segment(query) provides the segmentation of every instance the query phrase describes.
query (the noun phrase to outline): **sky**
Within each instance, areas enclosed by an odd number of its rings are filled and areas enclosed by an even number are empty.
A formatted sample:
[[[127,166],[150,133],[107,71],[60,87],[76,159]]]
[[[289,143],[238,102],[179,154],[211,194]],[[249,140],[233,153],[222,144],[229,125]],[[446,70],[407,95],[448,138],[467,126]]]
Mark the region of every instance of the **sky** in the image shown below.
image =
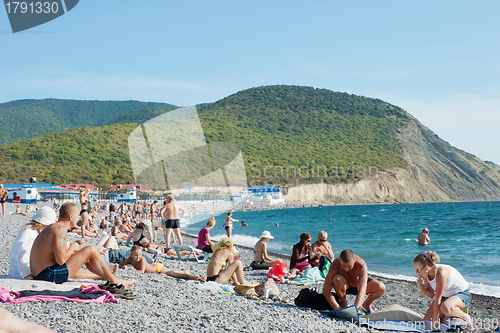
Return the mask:
[[[380,99],[403,108],[447,142],[480,158],[500,164],[500,129],[500,8],[500,0],[469,1],[451,0],[429,1],[374,0],[360,1],[254,1],[82,0],[71,11],[52,21],[22,32],[12,33],[6,11],[0,8],[0,103],[13,100],[53,98],[99,100],[135,100],[168,103],[181,106],[215,101],[242,90],[258,86],[282,84],[317,87]]]

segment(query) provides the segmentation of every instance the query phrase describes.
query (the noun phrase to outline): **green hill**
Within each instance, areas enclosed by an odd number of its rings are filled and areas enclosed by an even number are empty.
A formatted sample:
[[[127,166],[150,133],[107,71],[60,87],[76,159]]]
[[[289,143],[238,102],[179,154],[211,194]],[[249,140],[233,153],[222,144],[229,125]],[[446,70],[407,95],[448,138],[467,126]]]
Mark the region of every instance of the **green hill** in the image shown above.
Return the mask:
[[[36,176],[38,181],[58,184],[65,183],[94,183],[98,186],[106,187],[112,184],[134,182],[127,147],[127,136],[138,124],[116,124],[118,125],[95,127],[84,127],[55,133],[45,134],[39,137],[28,139],[21,142],[11,143],[0,147],[0,163],[1,167],[0,178],[4,183],[19,183],[26,182],[31,177]]]
[[[157,116],[174,109],[179,108],[175,106],[170,106],[168,107],[150,107],[132,111],[121,115],[103,124],[104,125],[110,125],[124,123],[132,123],[141,124]]]
[[[135,101],[90,101],[76,100],[44,99],[42,100],[18,100],[0,104],[0,138],[0,145],[39,136],[43,134],[61,131],[68,129],[77,128],[87,126],[99,126],[119,116],[139,109],[159,107],[170,109],[176,107],[172,105],[164,103],[151,103]]]
[[[285,184],[298,177],[293,175],[301,168],[304,182],[314,182],[321,179],[326,182],[334,183],[348,179],[363,178],[363,171],[373,167],[381,169],[396,165],[401,166],[406,164],[402,157],[395,135],[400,127],[403,127],[409,118],[404,110],[380,100],[308,87],[288,86],[265,86],[242,91],[207,106],[199,113],[208,142],[235,142],[240,146],[244,154],[248,178],[256,184],[273,183],[279,182]]]
[[[198,113],[208,142],[236,142],[242,150],[247,170],[248,179],[252,185],[267,183],[287,184],[297,178],[294,174],[301,168],[302,182],[315,182],[319,180],[335,183],[364,177],[363,168],[376,167],[380,169],[405,165],[395,136],[399,128],[404,127],[409,118],[404,110],[380,100],[307,87],[287,86],[268,86],[244,90],[214,103],[205,105]],[[0,147],[0,180],[4,182],[26,181],[30,177],[35,175],[40,182],[94,182],[102,186],[133,180],[127,149],[127,136],[138,124],[115,124],[110,126],[90,127],[49,134]],[[137,111],[124,112],[116,117],[100,115],[99,120],[112,119],[108,123],[127,121],[145,122],[144,114],[152,118],[165,111],[167,107],[150,106]],[[107,108],[106,103],[111,103],[110,109],[116,109],[119,102],[101,102],[101,109]],[[71,113],[65,118],[73,118],[75,114]],[[72,122],[71,126],[78,126],[78,122]]]

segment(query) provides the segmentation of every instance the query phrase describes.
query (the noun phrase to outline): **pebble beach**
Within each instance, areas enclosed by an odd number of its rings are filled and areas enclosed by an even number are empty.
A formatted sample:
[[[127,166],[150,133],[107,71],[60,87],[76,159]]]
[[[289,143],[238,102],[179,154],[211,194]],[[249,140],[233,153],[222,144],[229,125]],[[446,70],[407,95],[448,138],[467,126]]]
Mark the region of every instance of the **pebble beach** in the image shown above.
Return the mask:
[[[301,289],[308,287],[321,292],[323,283],[309,285],[277,284],[280,291],[287,298],[288,302],[265,299],[252,300],[238,295],[216,294],[198,289],[199,282],[171,278],[163,274],[150,273],[140,274],[120,269],[117,275],[122,278],[136,281],[133,291],[138,297],[133,300],[118,299],[118,303],[38,302],[15,304],[0,303],[0,307],[5,308],[20,318],[40,325],[58,332],[277,332],[377,332],[351,323],[333,319],[318,311],[295,306],[293,301]],[[425,313],[430,303],[429,299],[423,296],[413,282],[370,276],[385,283],[388,292],[372,304],[376,310],[392,304],[398,304],[420,313]],[[500,298],[474,294],[468,311],[474,322],[476,332],[497,332],[500,319]],[[0,245],[0,276],[6,276],[9,268],[8,257],[13,240],[32,214],[26,216],[9,214],[14,210],[8,203],[6,219],[0,219],[0,237],[3,241]],[[207,265],[193,260],[181,261],[173,256],[161,256],[158,261],[174,270],[189,270],[193,275],[206,276]],[[245,271],[245,278],[250,282],[260,282],[266,279],[267,271]],[[241,252],[243,265],[249,265],[253,258],[251,249],[235,244]],[[189,235],[183,234],[183,244],[189,244],[196,239]],[[280,257],[287,265],[290,259],[285,255],[269,254],[273,257]],[[92,245],[97,243],[98,239],[85,239],[86,244]],[[348,296],[349,305],[353,303],[354,297]],[[162,232],[158,232],[158,238],[163,241]],[[70,242],[81,238],[69,237]]]

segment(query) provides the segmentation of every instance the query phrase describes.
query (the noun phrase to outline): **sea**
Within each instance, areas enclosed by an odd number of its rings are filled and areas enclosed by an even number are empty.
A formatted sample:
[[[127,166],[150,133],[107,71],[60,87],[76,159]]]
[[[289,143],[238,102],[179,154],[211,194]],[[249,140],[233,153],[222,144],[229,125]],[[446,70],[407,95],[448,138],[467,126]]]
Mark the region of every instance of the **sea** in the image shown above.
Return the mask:
[[[324,230],[328,233],[328,238],[336,257],[345,249],[350,249],[366,261],[370,273],[381,276],[410,281],[417,281],[412,261],[417,254],[430,250],[435,252],[441,257],[441,263],[453,266],[461,273],[470,284],[473,293],[500,297],[500,202],[461,202],[459,203],[434,203],[379,205],[341,205],[245,211],[234,211],[232,217],[248,224],[247,228],[238,223],[233,224],[233,240],[235,244],[253,247],[264,230],[269,230],[274,237],[268,244],[268,251],[291,255],[292,246],[300,241],[300,233],[309,232],[315,241],[319,231]],[[208,212],[195,215],[181,224],[184,232],[197,235],[213,212]],[[226,214],[215,213],[216,225],[211,231],[211,237],[217,239],[226,236],[223,225]],[[425,226],[429,229],[430,244],[426,246],[418,245],[417,237]]]

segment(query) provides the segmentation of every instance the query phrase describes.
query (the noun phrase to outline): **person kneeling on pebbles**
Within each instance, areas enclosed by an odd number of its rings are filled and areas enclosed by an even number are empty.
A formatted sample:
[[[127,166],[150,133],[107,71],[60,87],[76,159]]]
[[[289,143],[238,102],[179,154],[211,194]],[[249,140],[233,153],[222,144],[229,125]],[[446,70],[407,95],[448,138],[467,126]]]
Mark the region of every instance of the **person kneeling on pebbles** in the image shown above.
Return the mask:
[[[225,236],[212,246],[213,254],[209,262],[207,270],[207,281],[213,281],[222,284],[227,284],[231,279],[234,285],[247,284],[244,278],[243,268],[239,253],[233,249],[233,243],[231,239]]]
[[[381,282],[368,277],[368,272],[366,262],[356,255],[350,250],[346,249],[341,252],[339,258],[335,259],[331,265],[324,283],[323,294],[334,310],[347,307],[346,294],[356,295],[355,304],[358,310],[361,310],[367,314],[371,313],[373,309],[371,305],[373,301],[381,297],[385,293],[386,289],[385,285]],[[341,302],[341,307],[337,302],[331,292],[333,288],[340,298]],[[363,302],[366,294],[368,294],[367,299]]]
[[[121,263],[120,264],[120,268],[127,269],[127,265],[130,264],[136,269],[138,273],[161,273],[165,274],[169,276],[183,279],[188,280],[195,280],[203,282],[205,281],[205,277],[197,277],[192,275],[187,271],[176,271],[167,269],[163,264],[159,263],[148,263],[142,255],[142,246],[136,244],[131,247],[130,253],[130,257]]]
[[[113,284],[122,285],[127,289],[131,289],[135,282],[121,279],[116,277],[108,267],[101,255],[101,251],[94,246],[89,246],[79,249],[79,242],[74,242],[67,246],[68,229],[75,228],[79,217],[79,209],[77,205],[73,203],[66,203],[60,207],[59,221],[45,227],[35,240],[32,247],[30,257],[30,269],[34,280],[42,280],[60,284],[75,276],[83,265],[86,265],[89,270],[103,279]]]

